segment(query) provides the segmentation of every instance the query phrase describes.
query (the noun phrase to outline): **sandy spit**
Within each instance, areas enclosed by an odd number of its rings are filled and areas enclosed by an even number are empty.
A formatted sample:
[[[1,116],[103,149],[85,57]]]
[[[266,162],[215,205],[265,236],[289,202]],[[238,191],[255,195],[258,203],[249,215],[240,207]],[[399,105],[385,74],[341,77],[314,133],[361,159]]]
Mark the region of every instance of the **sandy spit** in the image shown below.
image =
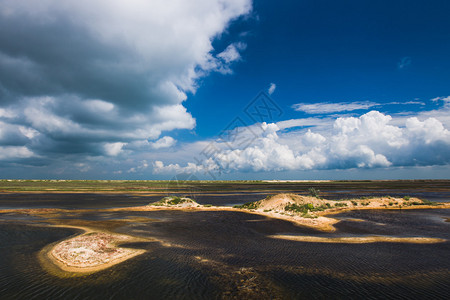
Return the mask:
[[[383,236],[375,236],[353,237],[333,237],[331,238],[325,237],[307,236],[281,235],[273,235],[268,237],[273,238],[280,239],[304,242],[323,243],[335,243],[358,244],[367,243],[384,242],[403,243],[424,244],[428,244],[445,242],[445,239],[434,238],[420,237],[405,237]]]
[[[45,253],[45,257],[62,270],[67,272],[78,273],[94,273],[108,268],[146,252],[145,250],[119,247],[120,244],[126,243],[147,241],[146,239],[138,238],[127,235],[95,230],[86,227],[63,225],[58,225],[54,227],[74,228],[83,230],[84,233],[57,243],[49,249],[44,248]]]

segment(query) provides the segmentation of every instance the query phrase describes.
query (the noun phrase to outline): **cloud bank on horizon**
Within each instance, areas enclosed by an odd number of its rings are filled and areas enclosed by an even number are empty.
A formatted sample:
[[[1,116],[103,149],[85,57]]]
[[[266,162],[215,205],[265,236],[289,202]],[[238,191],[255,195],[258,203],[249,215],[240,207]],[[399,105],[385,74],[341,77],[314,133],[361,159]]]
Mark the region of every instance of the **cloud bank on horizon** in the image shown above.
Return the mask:
[[[189,162],[185,167],[175,163],[166,165],[161,161],[155,161],[154,166],[154,173],[174,173],[249,171],[259,172],[264,171],[284,171],[322,169],[379,168],[392,167],[443,165],[450,164],[450,133],[437,118],[427,118],[422,121],[415,116],[406,118],[403,126],[391,125],[392,117],[376,111],[371,111],[359,117],[340,117],[336,119],[320,119],[312,120],[304,119],[284,121],[277,123],[251,125],[251,130],[241,130],[237,131],[241,136],[233,136],[236,141],[230,145],[220,140],[212,141],[209,147],[216,150],[201,163]],[[244,140],[252,140],[251,144],[243,148],[238,144]],[[303,127],[313,127],[308,129],[304,128],[290,131],[285,130],[299,125]]]

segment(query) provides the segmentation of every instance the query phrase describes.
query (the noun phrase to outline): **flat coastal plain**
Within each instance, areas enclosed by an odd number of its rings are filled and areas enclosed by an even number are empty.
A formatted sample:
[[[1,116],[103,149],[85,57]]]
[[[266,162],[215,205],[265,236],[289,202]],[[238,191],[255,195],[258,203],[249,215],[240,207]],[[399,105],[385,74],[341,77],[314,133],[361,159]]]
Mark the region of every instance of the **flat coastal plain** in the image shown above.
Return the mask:
[[[388,296],[411,296],[428,293],[445,298],[449,293],[444,287],[449,283],[450,249],[449,235],[450,181],[290,181],[286,182],[240,181],[221,182],[199,181],[13,181],[1,180],[0,185],[0,225],[4,230],[4,260],[13,256],[13,250],[19,253],[0,270],[0,277],[13,280],[2,288],[17,298],[33,297],[38,292],[48,296],[55,290],[71,295],[71,287],[88,282],[84,289],[87,298],[95,298],[99,290],[110,284],[122,286],[116,299],[154,295],[169,297],[188,296],[200,298],[275,298],[349,296],[354,285],[360,286],[360,297],[370,292],[376,299]],[[22,280],[37,288],[20,289],[17,284]],[[146,273],[159,268],[163,275],[160,279]],[[28,258],[35,262],[26,271],[20,268]],[[38,240],[23,238],[36,230]],[[145,281],[145,286],[132,282],[137,276]],[[22,243],[24,249],[17,251],[17,243]],[[112,295],[105,287],[103,295]],[[40,282],[35,275],[46,280]]]

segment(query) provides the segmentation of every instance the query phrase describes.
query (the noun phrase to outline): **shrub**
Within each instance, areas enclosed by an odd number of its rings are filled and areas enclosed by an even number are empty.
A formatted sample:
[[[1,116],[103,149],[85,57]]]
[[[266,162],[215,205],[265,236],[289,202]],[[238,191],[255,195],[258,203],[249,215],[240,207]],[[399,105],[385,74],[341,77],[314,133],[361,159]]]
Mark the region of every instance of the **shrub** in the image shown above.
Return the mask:
[[[304,218],[317,218],[317,216],[312,215],[308,213],[303,213],[301,216]]]
[[[405,196],[402,198],[406,201],[409,201],[410,200],[410,196]]]
[[[437,203],[435,202],[430,201],[426,199],[422,199],[424,205],[437,205]]]
[[[321,205],[317,207],[314,208],[315,211],[322,211],[327,209],[331,207],[329,205],[328,207],[325,203],[325,205]]]
[[[167,200],[167,204],[172,205],[176,205],[181,203],[186,202],[186,200],[181,198],[177,196],[173,197],[172,198],[172,199],[168,201]]]
[[[298,205],[294,203],[295,204],[289,204],[285,206],[285,210],[287,211],[298,212],[303,213],[303,214],[308,212],[314,210],[314,208],[313,204],[310,203],[302,205]]]
[[[176,205],[187,202],[197,203],[193,200],[188,198],[184,198],[177,196],[168,196],[170,197],[165,197],[159,201],[154,203],[150,203],[149,205],[157,206],[172,205]]]
[[[320,198],[319,197],[320,190],[315,189],[314,187],[310,187],[308,190],[309,195],[316,198]]]
[[[240,205],[237,205],[233,206],[234,208],[243,209],[254,209],[258,208],[259,204],[259,202],[257,201],[255,202],[248,202],[244,204]]]
[[[409,202],[410,205],[438,205],[438,203],[434,202],[424,199],[422,199],[422,202],[415,201],[413,202]]]
[[[351,203],[355,206],[359,205],[357,204],[359,203],[355,201],[351,201]]]
[[[347,205],[347,203],[337,202],[339,203],[335,203],[335,207],[346,207]]]

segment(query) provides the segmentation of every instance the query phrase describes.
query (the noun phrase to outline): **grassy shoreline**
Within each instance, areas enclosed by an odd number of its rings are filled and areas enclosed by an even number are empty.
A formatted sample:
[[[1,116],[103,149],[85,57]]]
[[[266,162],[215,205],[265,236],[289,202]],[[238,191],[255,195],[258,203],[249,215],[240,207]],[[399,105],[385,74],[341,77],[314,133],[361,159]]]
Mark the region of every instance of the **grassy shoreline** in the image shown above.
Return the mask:
[[[325,192],[330,189],[346,189],[353,190],[364,189],[376,191],[382,189],[407,189],[412,187],[421,189],[432,190],[445,190],[450,191],[450,180],[372,180],[350,181],[254,181],[250,180],[236,181],[187,181],[165,180],[139,180],[135,181],[129,180],[12,180],[4,179],[0,181],[0,192],[4,193],[17,192],[91,192],[95,193],[110,192],[115,192],[119,193],[128,192],[159,192],[163,191],[184,192],[230,191],[267,190],[288,190],[295,189],[299,190],[311,188],[317,188]]]

